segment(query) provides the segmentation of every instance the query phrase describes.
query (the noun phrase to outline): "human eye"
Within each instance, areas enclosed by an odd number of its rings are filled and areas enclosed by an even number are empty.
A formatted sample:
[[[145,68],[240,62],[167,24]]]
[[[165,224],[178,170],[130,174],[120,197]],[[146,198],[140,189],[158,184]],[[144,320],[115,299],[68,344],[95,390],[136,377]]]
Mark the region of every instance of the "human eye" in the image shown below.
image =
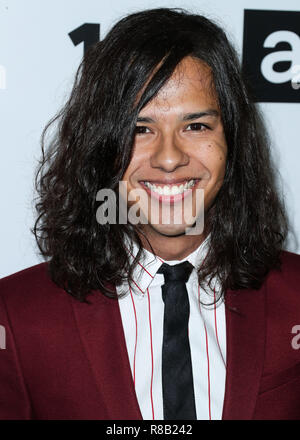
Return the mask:
[[[135,129],[135,134],[146,134],[150,132],[150,129],[148,127],[144,126],[136,126]]]
[[[196,122],[197,123],[192,123],[187,126],[186,129],[188,131],[205,131],[211,128],[207,125],[202,123]]]

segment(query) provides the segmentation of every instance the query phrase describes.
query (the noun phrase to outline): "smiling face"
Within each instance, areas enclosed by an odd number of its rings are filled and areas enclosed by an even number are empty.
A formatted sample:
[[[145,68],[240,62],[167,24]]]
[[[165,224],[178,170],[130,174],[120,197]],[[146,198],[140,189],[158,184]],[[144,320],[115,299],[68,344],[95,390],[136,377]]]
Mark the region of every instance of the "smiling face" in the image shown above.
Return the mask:
[[[204,194],[204,213],[213,202],[223,182],[226,164],[227,148],[218,102],[211,85],[211,75],[209,67],[194,58],[186,57],[180,63],[166,84],[160,89],[158,93],[141,111],[138,117],[131,161],[122,179],[127,183],[127,196],[131,190],[143,189],[146,195],[139,202],[139,207],[147,218],[147,224],[143,224],[143,231],[156,249],[171,244],[187,243],[194,248],[203,240],[199,235],[189,236],[185,234],[186,228],[193,224],[183,213],[187,206],[192,208],[192,215],[197,217],[199,211],[197,189],[202,189]],[[170,221],[164,225],[162,214],[164,205],[170,206]],[[178,213],[180,209],[182,221],[178,223]],[[151,200],[156,202],[153,207]]]

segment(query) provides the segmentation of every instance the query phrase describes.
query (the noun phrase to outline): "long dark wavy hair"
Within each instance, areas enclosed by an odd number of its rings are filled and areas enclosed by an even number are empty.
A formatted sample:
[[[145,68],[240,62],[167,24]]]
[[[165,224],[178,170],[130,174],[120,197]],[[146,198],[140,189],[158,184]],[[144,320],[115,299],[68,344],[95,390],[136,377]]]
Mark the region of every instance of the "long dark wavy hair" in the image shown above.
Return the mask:
[[[158,8],[128,15],[115,24],[104,39],[90,48],[79,67],[70,97],[58,115],[49,122],[42,135],[42,158],[39,164],[35,181],[38,194],[36,203],[37,217],[33,230],[41,253],[49,262],[50,275],[54,282],[80,301],[88,302],[86,296],[97,289],[107,296],[118,298],[113,286],[131,279],[133,269],[142,253],[139,226],[128,224],[99,224],[96,219],[97,207],[96,195],[100,188],[111,188],[117,193],[118,184],[130,162],[137,118],[140,111],[157,93],[170,77],[180,61],[187,56],[202,60],[210,67],[219,103],[228,148],[228,152],[224,182],[206,217],[210,235],[209,251],[199,271],[200,286],[217,276],[221,284],[221,296],[229,289],[259,288],[269,270],[280,266],[280,252],[287,234],[288,225],[282,201],[275,184],[275,173],[270,154],[270,147],[262,119],[245,84],[236,52],[220,26],[203,16],[193,14],[181,9]],[[139,245],[139,251],[134,261],[130,263],[124,243],[125,235]],[[54,126],[54,133],[48,138],[49,129]]]

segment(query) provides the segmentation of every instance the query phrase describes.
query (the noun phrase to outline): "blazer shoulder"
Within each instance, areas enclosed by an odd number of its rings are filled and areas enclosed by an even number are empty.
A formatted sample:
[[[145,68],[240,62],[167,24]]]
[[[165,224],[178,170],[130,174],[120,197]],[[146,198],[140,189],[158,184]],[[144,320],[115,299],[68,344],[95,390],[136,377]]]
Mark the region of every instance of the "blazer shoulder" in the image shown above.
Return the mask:
[[[281,264],[280,268],[271,270],[267,277],[267,285],[270,289],[274,298],[276,293],[282,295],[287,299],[294,300],[300,305],[300,255],[287,251],[282,251],[280,256]]]
[[[286,250],[282,250],[281,253],[281,261],[287,264],[296,264],[299,269],[300,261],[300,255]]]
[[[28,308],[35,303],[35,308],[41,306],[42,308],[53,307],[56,309],[60,307],[64,308],[67,304],[80,302],[69,294],[61,287],[54,283],[50,274],[48,261],[32,266],[0,279],[0,302],[3,301],[7,306],[20,309],[23,307]],[[104,296],[99,290],[93,290],[87,299],[90,303],[94,303],[98,302],[110,304],[112,301]]]
[[[62,291],[66,294],[64,290],[58,287],[52,280],[49,271],[49,266],[47,262],[44,262],[27,268],[0,279],[0,295],[3,300],[10,302],[11,301],[18,300],[25,297],[28,299],[42,296],[45,297],[45,293]]]
[[[281,253],[281,267],[280,271],[284,277],[292,278],[297,277],[300,281],[300,255],[287,251],[283,250]]]

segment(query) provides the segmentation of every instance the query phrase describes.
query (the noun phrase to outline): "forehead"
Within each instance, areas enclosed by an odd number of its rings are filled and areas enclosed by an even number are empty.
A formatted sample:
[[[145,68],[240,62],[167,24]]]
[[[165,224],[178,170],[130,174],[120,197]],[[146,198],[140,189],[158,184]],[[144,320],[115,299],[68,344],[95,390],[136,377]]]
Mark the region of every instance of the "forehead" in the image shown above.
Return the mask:
[[[170,110],[172,107],[196,105],[213,106],[217,107],[217,100],[210,67],[200,60],[190,57],[186,57],[178,64],[172,75],[166,83],[162,87],[153,99],[141,110],[141,114],[148,110],[152,109],[165,111]]]

